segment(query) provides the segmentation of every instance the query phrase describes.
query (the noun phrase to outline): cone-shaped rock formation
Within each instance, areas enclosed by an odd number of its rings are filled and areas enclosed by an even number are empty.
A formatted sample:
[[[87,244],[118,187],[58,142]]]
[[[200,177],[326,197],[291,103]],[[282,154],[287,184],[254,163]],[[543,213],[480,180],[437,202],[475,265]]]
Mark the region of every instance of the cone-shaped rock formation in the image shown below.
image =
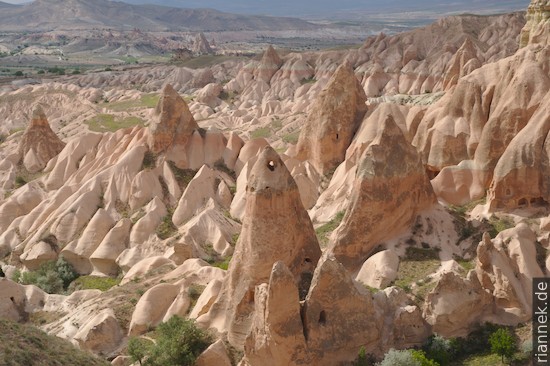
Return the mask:
[[[252,325],[252,317],[254,310],[254,294],[256,286],[269,280],[273,264],[279,260],[288,267],[303,298],[307,292],[314,269],[321,253],[311,221],[301,201],[297,185],[277,153],[269,146],[263,150],[251,171],[247,187],[245,216],[241,233],[221,291],[209,313],[198,320],[228,333],[228,340],[237,347],[241,348]]]
[[[270,45],[264,53],[261,61],[254,73],[255,78],[269,83],[274,74],[279,70],[283,63],[281,59],[273,47]]]
[[[46,165],[48,161],[60,153],[66,145],[52,130],[45,114],[39,105],[33,112],[32,119],[29,125],[23,135],[19,145],[19,154],[22,159],[26,169],[32,173],[42,170]]]
[[[417,151],[407,141],[401,130],[389,114],[379,128],[377,136],[362,155],[358,167],[349,209],[336,233],[335,239],[329,249],[345,266],[358,267],[375,247],[412,223],[418,212],[424,210],[435,203],[435,196]]]
[[[300,135],[297,147],[297,158],[304,160],[309,159],[320,173],[325,174],[338,166],[345,158],[345,154],[367,110],[365,103],[366,96],[362,86],[356,78],[353,70],[350,64],[344,63],[336,71],[325,88],[316,99],[306,122],[305,126]]]
[[[164,89],[155,111],[157,121],[150,126],[149,147],[153,153],[159,153],[165,151],[174,144],[185,144],[198,126],[186,103],[171,85],[167,84]]]

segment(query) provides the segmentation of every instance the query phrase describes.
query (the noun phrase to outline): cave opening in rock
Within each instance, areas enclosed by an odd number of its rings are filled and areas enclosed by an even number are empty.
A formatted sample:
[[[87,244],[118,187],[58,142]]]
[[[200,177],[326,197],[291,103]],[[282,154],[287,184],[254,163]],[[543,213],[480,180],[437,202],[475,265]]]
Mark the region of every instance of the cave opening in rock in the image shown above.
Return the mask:
[[[274,171],[276,166],[274,161],[269,161],[267,166],[270,171]]]
[[[318,321],[320,325],[326,325],[326,313],[323,309],[323,311],[321,311],[319,317],[319,321]]]

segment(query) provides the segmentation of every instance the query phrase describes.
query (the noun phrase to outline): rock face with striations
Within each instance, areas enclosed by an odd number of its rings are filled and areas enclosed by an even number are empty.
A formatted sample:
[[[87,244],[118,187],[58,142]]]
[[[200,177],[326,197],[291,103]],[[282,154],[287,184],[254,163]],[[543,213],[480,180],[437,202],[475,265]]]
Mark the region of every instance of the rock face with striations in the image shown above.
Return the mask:
[[[256,286],[269,280],[272,267],[275,262],[281,261],[289,268],[296,286],[303,296],[307,293],[314,269],[321,253],[311,221],[301,201],[297,185],[278,154],[269,145],[261,153],[251,171],[247,186],[245,214],[241,233],[223,285],[219,295],[208,314],[198,319],[199,322],[216,328],[222,332],[227,331],[229,342],[241,349],[252,325],[252,317],[254,310],[254,295]]]
[[[357,269],[374,248],[410,225],[419,212],[432,206],[436,201],[433,191],[419,155],[414,147],[409,144],[401,130],[389,114],[379,128],[375,139],[364,152],[359,161],[350,204],[342,223],[337,230],[329,249],[346,267]]]
[[[281,66],[282,66],[283,62],[273,47],[270,45],[264,53],[262,58],[258,66],[254,71],[254,75],[257,80],[262,80],[269,83],[274,74],[278,71]]]
[[[297,287],[292,282],[292,275],[282,262],[274,264],[269,283],[258,286],[256,291],[254,325],[245,345],[245,355],[247,363],[253,366],[265,364],[265,360],[272,360],[274,365],[337,365],[353,361],[359,349],[364,346],[367,353],[376,353],[381,338],[382,320],[369,291],[354,282],[345,268],[337,260],[330,256],[323,256],[316,268],[308,294],[303,302],[299,302]]]
[[[524,47],[530,44],[539,44],[548,45],[550,38],[548,37],[550,28],[550,1],[546,0],[532,0],[527,11],[527,22],[521,33],[520,43],[520,47]]]
[[[49,160],[58,155],[65,146],[65,143],[53,132],[41,107],[39,105],[33,112],[32,119],[29,125],[23,135],[19,145],[19,152],[25,167],[29,172],[34,173],[40,171],[45,167]]]
[[[197,55],[213,54],[213,51],[204,33],[200,32],[196,37],[194,42],[193,44],[192,51]]]
[[[164,87],[162,95],[157,105],[155,112],[157,121],[150,126],[149,145],[152,152],[156,154],[165,151],[175,144],[185,144],[191,137],[194,131],[198,126],[186,103],[174,89],[170,84]]]
[[[344,62],[336,71],[325,88],[317,98],[312,107],[305,126],[300,135],[297,147],[297,158],[303,160],[309,159],[314,166],[321,174],[325,174],[338,166],[345,158],[345,154],[367,110],[365,91],[355,76],[352,66]]]

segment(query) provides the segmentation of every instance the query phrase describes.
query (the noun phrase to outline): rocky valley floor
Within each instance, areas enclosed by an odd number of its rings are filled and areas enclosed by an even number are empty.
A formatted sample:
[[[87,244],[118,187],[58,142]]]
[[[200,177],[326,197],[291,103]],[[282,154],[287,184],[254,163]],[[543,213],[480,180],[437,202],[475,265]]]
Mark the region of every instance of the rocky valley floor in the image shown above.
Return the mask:
[[[383,360],[391,349],[423,348],[430,356],[429,342],[461,338],[461,355],[438,364],[500,364],[488,352],[487,337],[499,327],[512,330],[519,349],[512,357],[520,365],[528,360],[532,313],[532,278],[547,276],[550,269],[549,104],[550,80],[548,2],[533,0],[527,12],[488,16],[461,15],[444,18],[428,26],[390,35],[383,33],[367,38],[360,47],[294,52],[266,46],[260,56],[191,56],[183,62],[118,67],[51,77],[35,75],[35,82],[6,82],[0,92],[0,269],[0,322],[23,339],[43,337],[13,322],[29,323],[115,365],[163,362],[153,351],[140,357],[135,350],[160,348],[171,329],[188,326],[173,316],[194,320],[194,325],[207,332],[205,345],[195,349],[196,365],[353,365]],[[200,51],[206,44],[200,36],[192,41]],[[0,345],[0,365],[8,357]]]

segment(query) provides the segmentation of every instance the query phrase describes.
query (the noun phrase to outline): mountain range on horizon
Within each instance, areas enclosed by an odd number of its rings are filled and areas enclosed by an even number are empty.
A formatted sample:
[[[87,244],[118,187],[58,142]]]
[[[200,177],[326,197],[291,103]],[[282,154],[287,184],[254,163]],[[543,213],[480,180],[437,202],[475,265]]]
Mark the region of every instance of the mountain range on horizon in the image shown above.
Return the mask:
[[[343,0],[336,2],[329,0],[302,0],[298,1],[282,0],[276,2],[248,0],[236,0],[229,2],[221,0],[118,0],[113,2],[123,2],[135,5],[142,5],[146,4],[182,8],[210,8],[225,12],[241,14],[257,14],[275,16],[308,17],[314,17],[328,18],[341,16],[358,12],[362,14],[384,13],[421,12],[427,11],[442,14],[457,12],[470,12],[474,13],[481,12],[505,12],[525,9],[529,2],[528,0],[504,0],[500,1],[488,0],[459,0],[448,3],[437,0],[421,0],[406,2],[395,0],[387,0],[383,2],[372,0]],[[30,3],[30,0],[4,0],[5,3],[18,4]],[[1,8],[7,5],[0,5]],[[45,0],[35,0],[41,2]]]
[[[319,28],[318,26],[297,18],[231,14],[212,9],[177,8],[158,5],[135,5],[123,2],[104,0],[37,0],[27,4],[16,6],[0,1],[0,6],[3,10],[0,14],[0,29],[14,31],[27,30],[80,29],[105,28],[122,29],[131,29],[135,28],[154,31],[174,30],[183,31],[212,31],[277,30],[284,29],[303,30]]]

